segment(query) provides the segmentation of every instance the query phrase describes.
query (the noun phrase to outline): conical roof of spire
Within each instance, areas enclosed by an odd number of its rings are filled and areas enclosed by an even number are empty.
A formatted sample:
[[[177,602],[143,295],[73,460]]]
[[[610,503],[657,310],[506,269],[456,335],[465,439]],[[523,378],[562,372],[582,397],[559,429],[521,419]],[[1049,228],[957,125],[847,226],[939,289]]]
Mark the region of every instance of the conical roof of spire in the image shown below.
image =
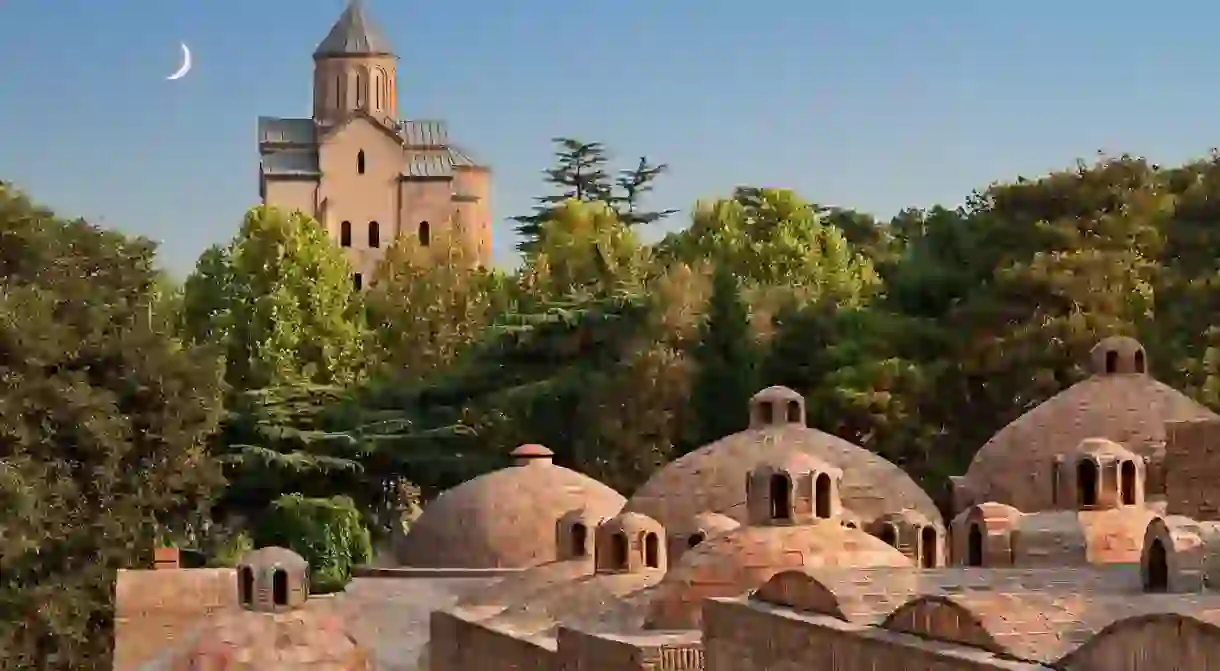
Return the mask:
[[[393,51],[389,43],[375,23],[367,17],[362,0],[351,0],[327,35],[315,50],[313,57],[318,58],[336,56],[375,55],[392,55]]]

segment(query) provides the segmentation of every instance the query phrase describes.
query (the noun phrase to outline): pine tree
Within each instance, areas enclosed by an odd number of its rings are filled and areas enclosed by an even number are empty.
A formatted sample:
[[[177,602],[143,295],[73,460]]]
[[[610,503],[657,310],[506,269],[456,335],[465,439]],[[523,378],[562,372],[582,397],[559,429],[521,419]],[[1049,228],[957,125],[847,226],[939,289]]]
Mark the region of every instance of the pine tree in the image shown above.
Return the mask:
[[[640,201],[652,191],[657,178],[668,171],[669,165],[664,163],[653,164],[642,155],[634,168],[620,171],[615,183],[618,191],[611,203],[623,224],[629,227],[639,224],[653,224],[673,214],[678,210],[645,211],[640,209]]]
[[[556,165],[544,171],[546,182],[557,188],[557,193],[537,197],[533,214],[516,216],[511,219],[518,223],[516,230],[520,238],[518,249],[524,252],[532,249],[539,237],[541,227],[550,217],[555,208],[567,200],[589,201],[609,201],[612,197],[612,183],[607,169],[608,157],[602,142],[586,142],[571,138],[555,138]]]
[[[707,314],[700,331],[700,339],[693,356],[697,370],[692,392],[692,401],[698,428],[695,446],[701,445],[746,428],[747,418],[745,411],[749,397],[758,390],[760,354],[751,334],[748,307],[737,279],[727,266],[718,266],[714,273]]]

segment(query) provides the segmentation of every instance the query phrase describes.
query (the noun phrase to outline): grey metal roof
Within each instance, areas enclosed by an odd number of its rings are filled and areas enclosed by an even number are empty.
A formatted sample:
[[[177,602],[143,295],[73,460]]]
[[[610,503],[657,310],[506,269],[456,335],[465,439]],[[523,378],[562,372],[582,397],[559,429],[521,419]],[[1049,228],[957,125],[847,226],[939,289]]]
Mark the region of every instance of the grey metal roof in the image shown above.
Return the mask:
[[[313,150],[289,149],[264,153],[261,159],[261,168],[264,175],[277,176],[315,176],[320,174],[317,153]]]
[[[452,165],[448,151],[443,149],[408,149],[405,153],[405,164],[403,172],[403,177],[424,177],[443,178],[452,176]]]
[[[399,125],[401,134],[406,145],[410,147],[431,148],[442,148],[448,146],[447,124],[441,120],[402,120]]]
[[[258,140],[260,144],[277,144],[310,145],[316,144],[316,134],[314,120],[307,118],[288,118],[258,117]]]
[[[478,162],[463,148],[456,145],[450,144],[448,148],[453,165],[461,167],[482,167],[482,165]]]
[[[350,55],[393,55],[393,49],[378,27],[366,16],[362,0],[351,0],[330,31],[313,53],[315,58]]]

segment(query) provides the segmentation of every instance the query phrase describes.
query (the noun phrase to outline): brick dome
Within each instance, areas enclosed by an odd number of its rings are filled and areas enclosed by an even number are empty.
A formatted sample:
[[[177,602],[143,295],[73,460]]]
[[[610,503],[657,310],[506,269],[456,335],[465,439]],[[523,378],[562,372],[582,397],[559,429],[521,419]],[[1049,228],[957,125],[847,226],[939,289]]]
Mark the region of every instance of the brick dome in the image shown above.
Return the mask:
[[[327,612],[303,610],[275,613],[240,610],[213,617],[204,624],[190,644],[168,666],[169,671],[194,671],[201,669],[220,671],[270,671],[278,669],[292,669],[325,671],[373,671],[372,656],[350,636],[339,618]]]
[[[1149,460],[1148,495],[1163,495],[1164,489],[1161,467],[1166,435],[1165,422],[1217,417],[1213,412],[1148,375],[1143,347],[1131,338],[1117,337],[1104,339],[1091,351],[1089,363],[1094,374],[1045,401],[1004,427],[976,453],[966,475],[955,480],[955,508],[960,511],[973,502],[992,501],[1009,504],[1025,512],[1054,509],[1054,474],[1056,461],[1077,452],[1082,440],[1098,438],[1108,439]]]
[[[645,626],[654,629],[698,629],[701,624],[701,604],[704,599],[712,597],[734,597],[758,588],[780,571],[803,567],[863,568],[872,567],[911,567],[911,561],[895,548],[861,530],[843,527],[838,520],[827,520],[807,525],[793,526],[745,526],[718,537],[709,539],[686,552],[655,589]]]
[[[523,446],[513,451],[517,465],[480,476],[444,492],[427,506],[420,517],[413,522],[399,549],[398,560],[408,566],[436,568],[524,568],[556,560],[556,528],[560,518],[570,511],[583,508],[591,515],[609,518],[617,514],[624,504],[624,498],[608,486],[577,472],[551,463],[549,450],[540,446]]]
[[[746,474],[760,462],[786,463],[794,453],[808,455],[843,471],[839,494],[843,506],[853,511],[864,524],[883,514],[908,508],[919,511],[931,520],[940,521],[940,514],[928,495],[899,467],[883,458],[836,436],[804,426],[804,398],[791,390],[781,387],[770,387],[760,392],[750,401],[751,428],[723,438],[685,455],[662,468],[634,493],[624,509],[649,515],[668,528],[679,528],[696,514],[707,511],[721,513],[741,522],[746,522]]]

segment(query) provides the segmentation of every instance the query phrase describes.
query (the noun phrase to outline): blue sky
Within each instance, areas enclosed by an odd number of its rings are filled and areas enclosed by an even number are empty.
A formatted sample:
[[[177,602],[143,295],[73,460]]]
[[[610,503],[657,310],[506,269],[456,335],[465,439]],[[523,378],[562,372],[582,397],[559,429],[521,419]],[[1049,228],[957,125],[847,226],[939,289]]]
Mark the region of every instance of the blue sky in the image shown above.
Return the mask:
[[[888,215],[905,206],[960,203],[970,190],[994,180],[1045,172],[1101,150],[1141,154],[1162,162],[1182,161],[1220,143],[1220,87],[1216,86],[1220,4],[1188,0],[1165,12],[1150,3],[1048,0],[1002,3],[981,0],[816,2],[789,0],[622,0],[610,2],[368,0],[368,8],[398,50],[400,109],[405,117],[445,117],[454,136],[495,169],[496,260],[513,264],[510,216],[528,210],[550,160],[550,137],[565,135],[605,142],[625,164],[642,153],[673,166],[658,188],[655,205],[687,209],[697,199],[724,195],[737,183],[791,187],[811,199]],[[166,267],[183,276],[206,246],[232,237],[244,210],[257,202],[255,119],[260,115],[307,116],[310,105],[311,51],[340,13],[345,0],[0,0],[0,179],[16,182],[53,208],[161,241]],[[180,40],[195,51],[196,69],[181,82],[164,81],[178,64]],[[685,212],[668,225],[685,225]]]

